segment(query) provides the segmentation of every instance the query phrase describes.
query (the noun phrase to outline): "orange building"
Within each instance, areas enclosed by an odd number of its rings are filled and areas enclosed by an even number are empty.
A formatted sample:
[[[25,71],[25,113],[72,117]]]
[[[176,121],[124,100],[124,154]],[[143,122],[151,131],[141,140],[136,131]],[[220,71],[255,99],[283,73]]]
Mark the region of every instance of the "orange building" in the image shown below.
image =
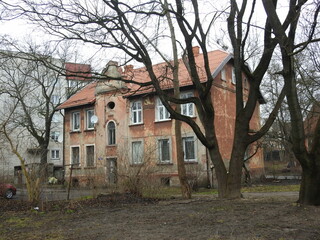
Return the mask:
[[[118,177],[128,174],[133,169],[138,169],[152,175],[154,180],[171,186],[179,184],[176,158],[174,125],[167,111],[152,88],[137,89],[136,85],[125,84],[119,81],[114,80],[110,81],[99,81],[93,82],[71,97],[58,108],[65,109],[64,140],[65,145],[64,153],[67,177],[72,163],[73,165],[72,177],[74,182],[78,182],[83,185],[89,184],[93,181],[105,184],[112,184],[116,182]],[[235,81],[233,71],[233,55],[217,50],[208,53],[214,82],[212,89],[212,99],[215,109],[215,120],[216,132],[222,157],[227,164],[230,158],[233,139],[236,101],[235,94]],[[208,186],[214,182],[214,176],[210,159],[205,148],[188,125],[183,122],[182,127],[182,137],[186,167],[189,174],[198,185]],[[148,81],[148,75],[144,68],[135,69],[131,66],[126,66],[123,71],[119,70],[115,62],[109,62],[104,72],[115,79],[122,75],[132,75],[135,81]],[[179,72],[181,97],[196,96],[197,92],[195,91],[187,71],[182,63]],[[258,177],[263,173],[263,158],[260,150],[248,162],[248,166],[252,173]],[[182,105],[183,114],[190,116],[201,126],[195,107],[191,103]],[[251,124],[251,128],[254,132],[260,128],[259,103],[258,102]],[[198,47],[194,47],[199,74],[205,80],[202,58]],[[154,66],[156,73],[160,75],[167,64],[162,63]],[[245,97],[248,92],[249,84],[244,75],[243,82]],[[173,91],[170,83],[163,81],[161,86],[168,91]],[[248,153],[256,151],[252,147]]]

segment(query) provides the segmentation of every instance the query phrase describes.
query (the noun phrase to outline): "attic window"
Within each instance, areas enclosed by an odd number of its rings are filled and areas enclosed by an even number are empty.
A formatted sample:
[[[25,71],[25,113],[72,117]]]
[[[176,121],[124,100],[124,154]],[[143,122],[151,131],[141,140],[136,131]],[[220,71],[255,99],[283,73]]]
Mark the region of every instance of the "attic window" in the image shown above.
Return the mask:
[[[109,109],[114,109],[115,105],[116,104],[112,101],[108,103],[107,106]]]

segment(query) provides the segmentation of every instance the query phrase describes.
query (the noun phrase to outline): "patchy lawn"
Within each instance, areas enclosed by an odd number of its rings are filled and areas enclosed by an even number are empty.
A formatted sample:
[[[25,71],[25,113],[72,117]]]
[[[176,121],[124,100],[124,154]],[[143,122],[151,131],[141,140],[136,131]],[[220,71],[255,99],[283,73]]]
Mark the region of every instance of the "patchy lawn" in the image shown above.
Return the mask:
[[[200,239],[214,240],[221,239],[287,240],[292,239],[319,239],[320,233],[320,207],[312,207],[300,206],[295,203],[297,194],[292,195],[285,192],[277,192],[276,195],[272,194],[244,193],[245,198],[238,200],[219,201],[214,194],[196,194],[192,200],[184,200],[179,198],[163,200],[157,200],[146,198],[142,199],[129,194],[122,194],[102,195],[96,199],[92,199],[54,202],[46,202],[40,205],[38,210],[25,202],[0,199],[0,240],[15,239],[33,240],[95,239]]]

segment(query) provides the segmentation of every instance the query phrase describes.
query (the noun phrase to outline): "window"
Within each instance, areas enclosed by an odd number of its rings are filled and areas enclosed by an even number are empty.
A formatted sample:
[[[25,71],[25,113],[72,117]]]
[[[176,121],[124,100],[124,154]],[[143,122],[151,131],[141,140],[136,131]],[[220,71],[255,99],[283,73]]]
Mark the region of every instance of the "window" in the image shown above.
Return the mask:
[[[132,142],[132,163],[135,164],[139,164],[143,162],[142,159],[143,161],[142,157],[143,159],[143,154],[142,141],[134,141],[136,142]]]
[[[80,131],[80,112],[73,112],[72,115],[72,131]]]
[[[59,159],[60,157],[60,151],[58,150],[51,150],[51,159]]]
[[[187,104],[182,104],[181,107],[181,113],[186,116],[193,117],[194,115],[194,104],[192,103],[185,103]],[[190,93],[182,93],[181,96],[182,99],[189,98],[194,96],[192,92],[188,92]]]
[[[53,105],[55,105],[59,104],[60,100],[58,95],[52,95],[51,97],[51,101]]]
[[[161,139],[159,140],[158,141],[159,157],[159,162],[162,163],[166,163],[170,162],[170,143],[169,139]]]
[[[60,134],[60,132],[54,131],[52,131],[51,134],[51,138],[52,140],[57,142]]]
[[[182,138],[183,142],[184,160],[186,162],[192,162],[196,161],[195,152],[195,144],[194,137],[186,137]]]
[[[235,73],[235,69],[233,66],[232,71],[232,76],[231,80],[232,84],[236,84],[236,78]]]
[[[94,114],[94,110],[92,109],[88,110],[86,112],[86,123],[87,129],[94,129],[94,124],[91,120],[91,119]]]
[[[80,164],[80,147],[71,147],[71,164],[73,164],[73,166],[79,166]]]
[[[94,166],[94,145],[89,145],[91,146],[86,146],[86,165],[87,167],[91,167]]]
[[[221,70],[221,79],[222,81],[226,81],[226,72],[224,68]]]
[[[68,83],[68,87],[71,88],[79,88],[84,86],[86,84],[82,81],[72,80],[69,80]]]
[[[107,126],[108,141],[108,145],[112,145],[116,144],[115,126],[115,123],[112,121],[110,121]]]
[[[131,123],[133,124],[137,124],[142,123],[142,102],[140,101],[133,101],[135,102],[131,102]]]
[[[169,113],[161,101],[160,98],[157,98],[156,103],[156,120],[159,121],[163,121],[168,120],[170,119],[170,115]]]

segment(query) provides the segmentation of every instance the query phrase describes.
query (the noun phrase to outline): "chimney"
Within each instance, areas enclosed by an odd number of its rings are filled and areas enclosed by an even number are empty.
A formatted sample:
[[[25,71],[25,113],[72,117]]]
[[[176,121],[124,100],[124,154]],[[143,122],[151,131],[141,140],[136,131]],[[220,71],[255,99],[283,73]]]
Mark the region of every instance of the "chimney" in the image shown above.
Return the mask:
[[[124,73],[132,72],[132,71],[134,67],[133,65],[125,65],[124,68]]]
[[[200,47],[199,46],[195,46],[191,48],[193,49],[192,50],[195,57],[197,57],[199,55],[199,51]]]
[[[121,76],[121,74],[118,69],[118,62],[114,61],[109,61],[105,68],[104,73],[107,77],[114,78],[120,78]]]

